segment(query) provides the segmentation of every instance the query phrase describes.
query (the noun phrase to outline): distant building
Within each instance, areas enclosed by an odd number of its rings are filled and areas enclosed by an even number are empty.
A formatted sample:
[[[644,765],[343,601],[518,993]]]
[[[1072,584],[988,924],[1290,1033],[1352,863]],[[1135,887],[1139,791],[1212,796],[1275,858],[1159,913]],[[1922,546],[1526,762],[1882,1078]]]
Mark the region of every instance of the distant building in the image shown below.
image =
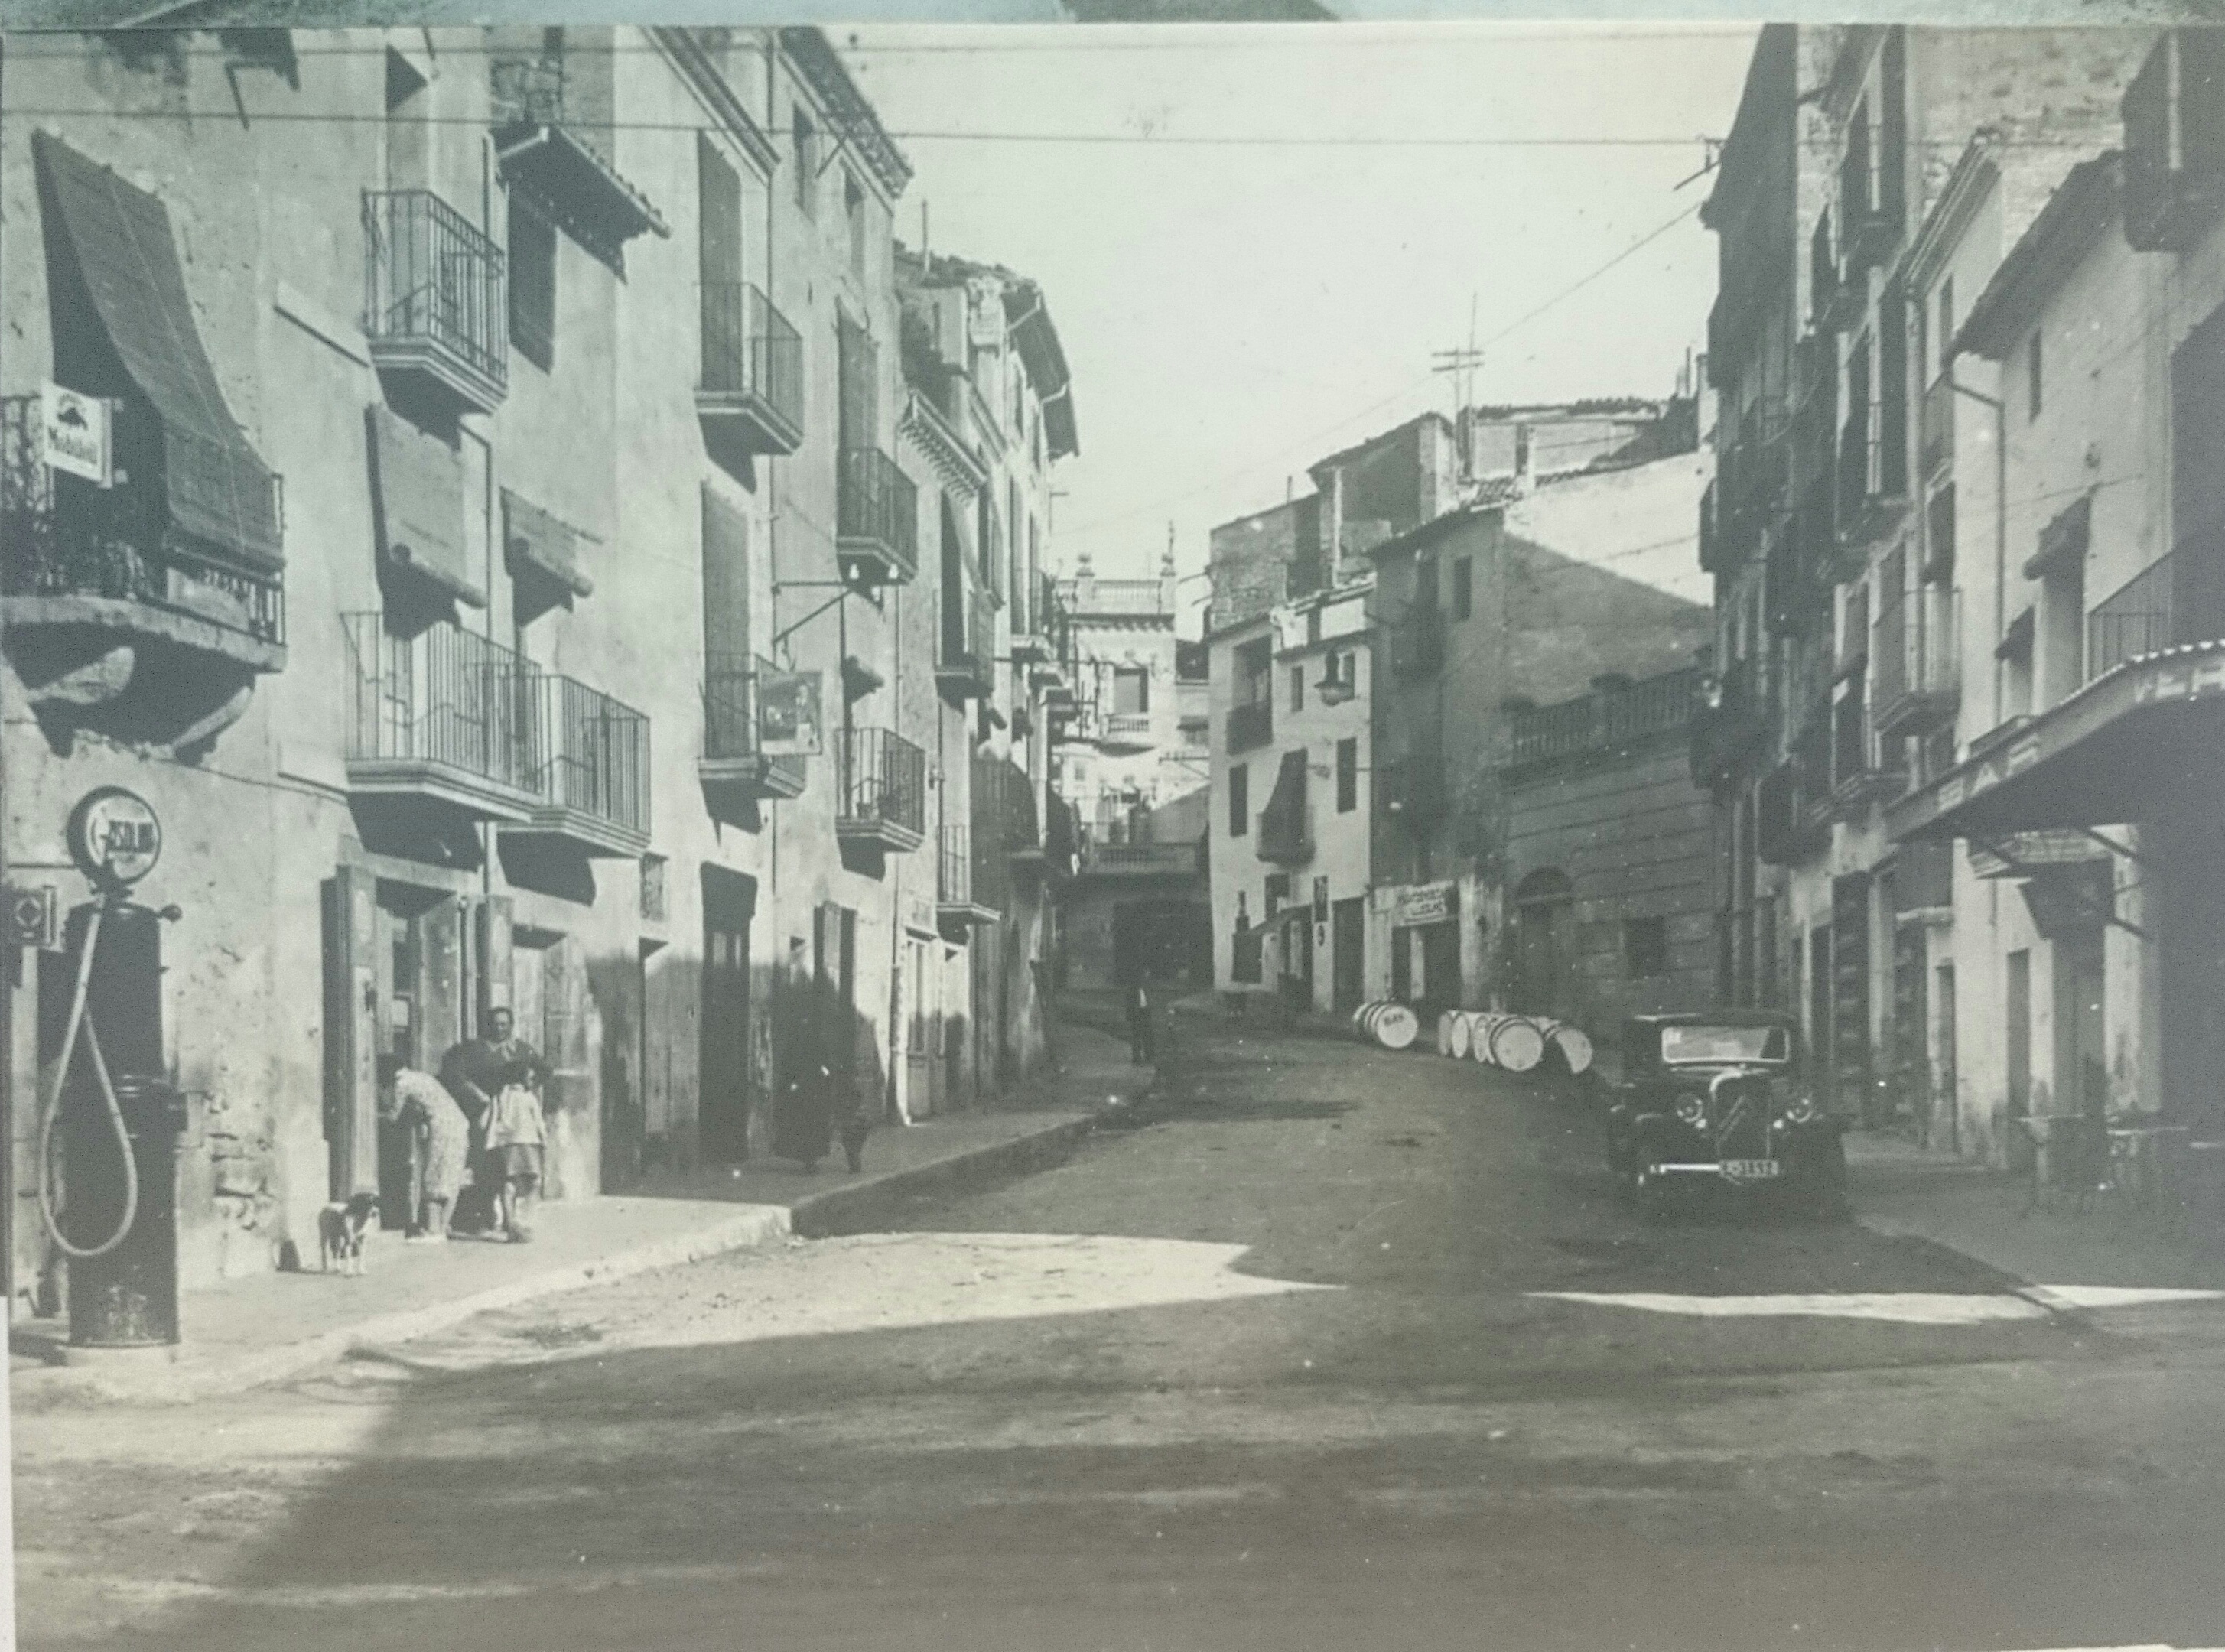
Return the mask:
[[[1214,530],[1210,619],[1215,718],[1214,879],[1216,984],[1233,992],[1283,991],[1293,1002],[1328,1011],[1378,996],[1442,1005],[1504,1003],[1515,979],[1506,928],[1512,730],[1525,706],[1582,695],[1613,673],[1648,677],[1687,670],[1711,630],[1704,584],[1690,570],[1689,536],[1661,532],[1696,506],[1709,476],[1687,385],[1673,398],[1471,409],[1456,421],[1425,415],[1312,466],[1315,493]],[[1600,923],[1663,921],[1686,972],[1707,959],[1706,893],[1626,887],[1594,915]]]
[[[1211,981],[1210,903],[1208,890],[1208,789],[1201,785],[1166,803],[1137,812],[1120,841],[1089,841],[1078,857],[1074,877],[1061,895],[1060,985],[1083,990],[1106,990],[1144,978],[1201,987]]]

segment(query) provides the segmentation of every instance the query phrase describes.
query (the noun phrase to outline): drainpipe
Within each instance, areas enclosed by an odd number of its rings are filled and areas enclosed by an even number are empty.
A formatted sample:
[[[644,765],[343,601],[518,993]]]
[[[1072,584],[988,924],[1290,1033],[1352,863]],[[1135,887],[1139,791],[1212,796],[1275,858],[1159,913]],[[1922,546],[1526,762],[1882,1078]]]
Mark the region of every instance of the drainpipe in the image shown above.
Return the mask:
[[[2005,401],[1963,386],[1950,376],[1948,381],[1950,390],[1991,409],[1994,416],[1996,500],[1994,511],[1996,535],[1994,591],[1995,657],[1994,664],[1990,726],[1998,727],[2002,718],[2004,661],[1999,657],[1998,648],[2006,630],[2006,570],[2007,559],[2006,408]]]

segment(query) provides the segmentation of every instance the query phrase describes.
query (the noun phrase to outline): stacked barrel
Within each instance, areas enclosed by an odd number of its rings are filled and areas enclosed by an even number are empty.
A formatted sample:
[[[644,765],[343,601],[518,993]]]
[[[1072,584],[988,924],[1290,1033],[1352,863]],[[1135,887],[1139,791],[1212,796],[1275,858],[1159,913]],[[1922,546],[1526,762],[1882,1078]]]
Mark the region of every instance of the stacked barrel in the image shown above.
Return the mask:
[[[1591,1041],[1581,1028],[1551,1018],[1501,1012],[1450,1010],[1438,1015],[1434,1033],[1436,1053],[1453,1060],[1469,1060],[1513,1073],[1528,1073],[1546,1063],[1569,1076],[1578,1076],[1589,1070],[1594,1056]],[[1374,1002],[1362,1006],[1353,1017],[1355,1029],[1388,1048],[1405,1048],[1414,1041],[1412,1034],[1401,1029],[1398,1043],[1374,1035],[1368,1017],[1385,1006]]]

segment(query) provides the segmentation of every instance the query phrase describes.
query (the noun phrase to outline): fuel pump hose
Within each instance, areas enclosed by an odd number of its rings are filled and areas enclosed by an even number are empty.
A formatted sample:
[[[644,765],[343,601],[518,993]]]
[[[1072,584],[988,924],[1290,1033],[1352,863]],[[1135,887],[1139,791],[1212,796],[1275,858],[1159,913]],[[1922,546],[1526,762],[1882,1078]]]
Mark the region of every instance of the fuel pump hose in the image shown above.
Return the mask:
[[[73,997],[50,1092],[41,1113],[38,1143],[39,1202],[44,1225],[57,1247],[67,1256],[87,1261],[108,1254],[125,1241],[136,1220],[140,1193],[136,1162],[126,1123],[87,1008],[91,978],[105,908],[96,905],[88,921]],[[84,1034],[124,1170],[124,1210],[113,1233],[98,1245],[86,1247],[74,1243],[63,1232],[56,1210],[52,1142],[80,1029]]]

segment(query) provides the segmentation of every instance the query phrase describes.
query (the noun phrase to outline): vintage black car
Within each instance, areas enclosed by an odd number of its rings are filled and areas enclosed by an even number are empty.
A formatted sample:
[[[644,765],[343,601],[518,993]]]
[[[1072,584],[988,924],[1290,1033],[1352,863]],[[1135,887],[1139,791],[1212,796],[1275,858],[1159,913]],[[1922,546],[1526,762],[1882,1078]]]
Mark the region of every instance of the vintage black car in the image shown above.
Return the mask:
[[[1664,1218],[1684,1191],[1725,1190],[1741,1201],[1769,1200],[1822,1218],[1839,1215],[1845,1206],[1844,1122],[1822,1111],[1806,1085],[1797,1020],[1774,1012],[1730,1010],[1639,1016],[1626,1021],[1621,1035],[1621,1077],[1607,1093],[1607,1157],[1620,1189],[1650,1221]]]

